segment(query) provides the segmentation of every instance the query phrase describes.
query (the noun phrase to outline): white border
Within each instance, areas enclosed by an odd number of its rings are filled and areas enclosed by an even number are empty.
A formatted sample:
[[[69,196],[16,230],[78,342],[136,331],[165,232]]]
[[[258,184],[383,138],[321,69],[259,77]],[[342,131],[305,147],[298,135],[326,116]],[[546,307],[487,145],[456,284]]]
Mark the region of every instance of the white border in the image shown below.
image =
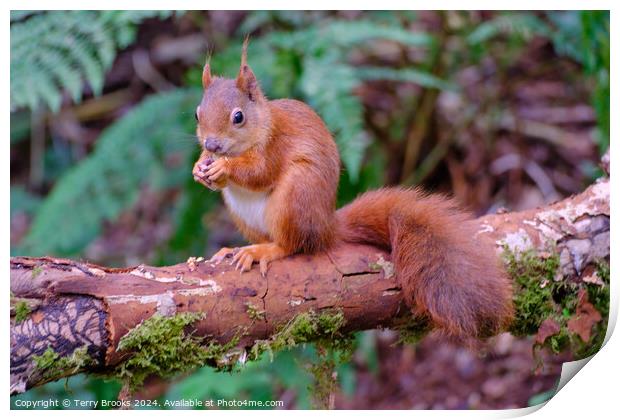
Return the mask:
[[[353,413],[333,412],[310,412],[296,411],[293,415],[303,418],[314,418],[318,415],[354,415],[360,418],[374,418],[378,415],[408,418],[509,418],[529,414],[536,419],[557,418],[562,419],[609,418],[611,413],[617,413],[615,405],[618,399],[617,386],[618,382],[620,345],[616,334],[588,364],[587,368],[582,371],[540,410],[541,406],[516,410],[466,411],[390,411],[386,413],[371,411],[357,411]],[[367,1],[333,1],[317,0],[305,3],[285,1],[266,1],[257,3],[241,0],[233,3],[186,1],[127,1],[109,0],[104,3],[107,9],[220,9],[220,5],[228,9],[355,9],[360,10],[383,9],[408,9],[420,5],[430,6],[434,9],[492,9],[519,10],[606,9],[611,10],[611,27],[616,29],[615,2],[609,1],[591,0],[587,2],[569,1],[534,1],[530,0],[514,1],[456,1],[436,0],[432,4],[398,1],[371,2]],[[25,0],[5,2],[5,23],[9,21],[9,9],[62,9],[101,8],[102,3],[70,0],[42,1]],[[3,32],[2,57],[6,77],[3,85],[4,109],[2,116],[6,136],[3,142],[7,161],[10,155],[10,146],[8,132],[10,121],[10,106],[9,101],[10,81],[8,75],[10,51],[9,46],[9,24]],[[254,411],[242,413],[230,411],[204,413],[184,410],[181,416],[217,416],[223,418],[232,418],[241,415],[267,419],[288,417],[292,413],[280,411]],[[4,241],[1,246],[2,252],[2,261],[9,262],[9,184],[2,184],[5,205],[1,209],[4,222]],[[83,411],[48,411],[44,414],[13,410],[10,415],[19,418],[29,418],[33,415],[55,418],[85,416]],[[618,294],[617,279],[612,269],[612,309],[610,315],[610,331],[615,326],[618,310]],[[9,314],[8,302],[9,290],[8,272],[5,272],[2,314]],[[612,69],[618,68],[617,64],[617,32],[612,28]],[[2,344],[3,360],[8,361],[10,344],[7,327]],[[618,90],[617,83],[612,83],[611,110],[617,109]],[[113,415],[123,416],[146,415],[144,411],[133,412],[117,411]],[[10,179],[9,161],[1,168],[6,180]],[[108,417],[110,412],[89,412],[87,416]],[[612,118],[611,127],[612,138],[619,126],[616,119]],[[9,387],[9,371],[7,362],[4,377],[7,391]],[[10,401],[7,393],[1,408],[9,411]],[[616,208],[615,202],[616,192],[615,183],[612,183],[612,208]],[[612,230],[610,243],[615,244],[619,238],[617,232]],[[611,261],[618,261],[616,247],[612,246]],[[147,414],[156,417],[167,415],[165,411],[156,411]],[[618,158],[612,149],[612,164]]]

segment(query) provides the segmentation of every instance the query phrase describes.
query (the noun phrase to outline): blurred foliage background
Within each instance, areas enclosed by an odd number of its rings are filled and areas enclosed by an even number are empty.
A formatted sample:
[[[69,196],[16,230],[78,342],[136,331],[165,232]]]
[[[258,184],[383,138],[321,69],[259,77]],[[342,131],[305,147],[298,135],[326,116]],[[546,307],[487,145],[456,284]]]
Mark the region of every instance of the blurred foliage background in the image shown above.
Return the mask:
[[[194,110],[201,96],[200,73],[208,52],[214,73],[230,77],[237,75],[242,38],[250,33],[249,61],[269,98],[294,97],[309,103],[323,118],[337,139],[343,165],[338,199],[341,205],[365,190],[391,184],[417,185],[451,194],[477,214],[534,207],[580,191],[601,174],[595,164],[609,145],[609,11],[530,12],[334,11],[173,12],[157,11],[12,11],[11,16],[11,254],[77,257],[105,265],[170,264],[198,255],[208,256],[222,246],[244,243],[224,211],[219,196],[194,183],[190,171],[199,151],[194,134]],[[547,358],[545,372],[535,372],[529,343],[502,335],[486,357],[430,337],[416,346],[394,346],[395,336],[388,331],[360,333],[353,361],[338,364],[337,408],[498,408],[526,406],[547,398],[559,375],[560,355]],[[145,396],[175,398],[282,399],[287,407],[310,408],[312,378],[304,364],[316,357],[314,348],[310,346],[255,363],[235,375],[216,373],[207,367],[170,385],[155,381],[144,390]],[[114,399],[120,384],[81,377],[72,379],[68,390],[61,381],[32,391],[18,398],[70,395],[87,399]]]

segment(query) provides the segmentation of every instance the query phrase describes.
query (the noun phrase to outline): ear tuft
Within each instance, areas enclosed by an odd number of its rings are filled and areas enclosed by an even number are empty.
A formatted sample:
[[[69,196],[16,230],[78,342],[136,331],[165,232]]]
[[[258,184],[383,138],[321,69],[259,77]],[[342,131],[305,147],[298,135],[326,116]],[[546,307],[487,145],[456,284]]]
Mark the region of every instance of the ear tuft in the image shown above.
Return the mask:
[[[249,42],[249,35],[246,35],[246,36],[242,45],[241,65],[240,67],[242,68],[247,67],[247,53]]]
[[[247,52],[249,41],[249,37],[246,36],[243,44],[242,51],[240,69],[236,80],[236,84],[239,89],[247,94],[251,100],[261,97],[262,93],[257,80],[252,70],[247,63]]]
[[[210,54],[207,58],[205,65],[203,69],[202,80],[203,89],[207,89],[211,83],[212,81],[211,71],[210,66]]]

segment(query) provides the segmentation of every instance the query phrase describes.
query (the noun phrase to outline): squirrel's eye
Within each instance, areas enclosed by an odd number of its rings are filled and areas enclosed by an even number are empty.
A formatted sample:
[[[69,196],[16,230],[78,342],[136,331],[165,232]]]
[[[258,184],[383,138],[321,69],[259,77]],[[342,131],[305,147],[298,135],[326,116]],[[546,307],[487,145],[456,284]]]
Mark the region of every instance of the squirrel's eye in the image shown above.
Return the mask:
[[[198,120],[198,113],[196,110],[195,114],[195,118],[197,122]]]
[[[231,115],[231,119],[233,124],[238,125],[242,124],[244,121],[244,116],[241,110],[234,110]]]

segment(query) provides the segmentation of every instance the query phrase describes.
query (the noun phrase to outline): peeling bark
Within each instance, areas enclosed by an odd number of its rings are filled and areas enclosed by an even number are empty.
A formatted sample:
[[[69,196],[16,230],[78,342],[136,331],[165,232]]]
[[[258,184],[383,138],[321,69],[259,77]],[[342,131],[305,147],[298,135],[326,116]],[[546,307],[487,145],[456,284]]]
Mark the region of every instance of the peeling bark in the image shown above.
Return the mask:
[[[157,313],[168,316],[183,312],[204,312],[206,317],[195,324],[197,335],[223,342],[231,340],[240,326],[246,328],[239,345],[249,347],[257,340],[268,338],[277,328],[301,313],[339,307],[345,317],[347,331],[389,327],[402,323],[408,312],[388,254],[370,246],[346,244],[316,256],[299,255],[272,263],[267,277],[263,278],[256,269],[240,275],[226,261],[217,265],[198,259],[167,267],[142,266],[117,269],[64,259],[19,257],[11,258],[11,290],[15,300],[26,299],[32,311],[23,322],[11,321],[11,394],[23,392],[27,389],[75,372],[61,372],[55,377],[41,376],[32,357],[41,355],[50,347],[62,358],[85,346],[91,359],[88,371],[107,372],[127,356],[116,349],[120,339],[142,321]],[[480,235],[491,236],[496,242],[499,253],[505,245],[514,250],[536,249],[543,253],[559,252],[562,273],[574,281],[587,281],[592,263],[609,257],[609,179],[602,179],[580,194],[543,208],[514,213],[490,215],[480,218]],[[253,317],[249,308],[258,308],[262,315],[260,321]]]
[[[610,206],[609,202],[610,188],[608,179],[603,179],[592,185],[580,194],[561,201],[544,208],[528,210],[516,213],[489,215],[479,218],[481,227],[479,234],[491,236],[500,248],[505,244],[513,251],[524,251],[532,248],[542,252],[557,252],[560,257],[560,275],[580,278],[591,263],[608,257],[610,245]]]

